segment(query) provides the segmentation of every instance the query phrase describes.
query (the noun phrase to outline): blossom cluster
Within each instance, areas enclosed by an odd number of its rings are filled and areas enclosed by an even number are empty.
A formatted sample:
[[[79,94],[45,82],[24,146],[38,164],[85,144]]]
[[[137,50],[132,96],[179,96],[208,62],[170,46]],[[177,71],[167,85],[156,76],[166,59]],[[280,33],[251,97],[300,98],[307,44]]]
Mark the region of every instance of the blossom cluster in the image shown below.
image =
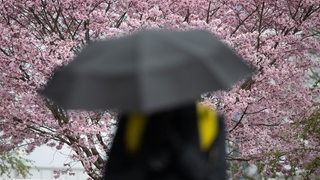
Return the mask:
[[[96,0],[19,0],[5,0],[0,2],[0,127],[1,151],[7,151],[17,146],[26,145],[26,151],[30,152],[37,146],[45,144],[60,149],[65,145],[74,150],[72,159],[81,162],[91,178],[96,179],[101,176],[114,130],[115,122],[115,112],[67,112],[48,100],[40,97],[36,91],[46,83],[54,70],[66,64],[89,42],[93,40],[120,36],[142,29],[166,28],[183,30],[188,29],[205,29],[211,32],[234,50],[237,54],[256,67],[257,71],[252,77],[237,84],[229,91],[212,93],[204,99],[204,103],[219,110],[226,118],[228,138],[237,154],[229,153],[229,160],[243,159],[251,163],[264,162],[263,173],[269,174],[276,169],[271,164],[278,153],[286,157],[280,163],[303,169],[319,155],[319,141],[313,136],[303,138],[299,136],[304,126],[295,126],[308,117],[320,106],[314,100],[314,93],[320,93],[318,89],[308,87],[306,83],[308,79],[307,72],[310,68],[319,67],[319,61],[314,60],[320,55],[320,7],[319,2],[308,0],[263,0],[196,0],[112,0],[108,1]],[[278,171],[288,172],[280,165]],[[315,171],[319,173],[319,167]]]

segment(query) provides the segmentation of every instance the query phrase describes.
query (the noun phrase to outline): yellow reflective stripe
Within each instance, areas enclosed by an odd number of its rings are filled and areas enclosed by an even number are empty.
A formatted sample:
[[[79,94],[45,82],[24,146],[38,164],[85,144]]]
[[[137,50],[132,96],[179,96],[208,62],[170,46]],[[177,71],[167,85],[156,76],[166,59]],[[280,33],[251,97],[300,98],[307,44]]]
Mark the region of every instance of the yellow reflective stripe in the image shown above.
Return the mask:
[[[126,125],[124,141],[127,150],[131,153],[135,153],[138,149],[141,143],[142,137],[144,130],[146,122],[146,118],[141,114],[136,114],[129,115],[128,120]]]
[[[216,112],[202,105],[198,104],[197,107],[197,111],[198,121],[197,119],[200,145],[200,149],[203,151],[208,151],[217,137],[218,133],[218,116]],[[127,122],[125,126],[125,130],[124,141],[126,149],[131,153],[135,153],[139,149],[146,124],[147,119],[141,114],[135,113],[137,114],[131,114],[128,118]]]
[[[199,136],[200,146],[201,150],[205,151],[209,150],[216,138],[218,134],[218,116],[216,112],[210,109],[205,107],[202,105],[198,104],[197,106],[198,120],[198,126]]]

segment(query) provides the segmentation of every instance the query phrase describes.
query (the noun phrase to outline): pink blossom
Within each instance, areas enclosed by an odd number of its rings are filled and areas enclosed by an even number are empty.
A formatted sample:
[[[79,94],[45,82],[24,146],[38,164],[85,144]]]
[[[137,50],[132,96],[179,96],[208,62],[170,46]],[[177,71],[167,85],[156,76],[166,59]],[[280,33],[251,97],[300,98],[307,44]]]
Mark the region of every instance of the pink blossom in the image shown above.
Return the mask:
[[[311,89],[305,85],[308,78],[306,72],[311,67],[320,67],[319,60],[315,60],[320,55],[320,41],[314,30],[320,27],[319,2],[310,0],[294,0],[289,3],[285,0],[272,1],[234,0],[227,1],[183,0],[174,1],[144,0],[132,0],[106,1],[94,0],[76,1],[72,0],[58,1],[32,1],[28,0],[14,1],[8,0],[0,3],[0,115],[0,140],[7,143],[0,146],[0,150],[9,150],[16,146],[23,145],[26,141],[31,142],[25,147],[28,153],[38,146],[44,144],[55,146],[59,151],[64,145],[71,148],[77,153],[70,156],[73,161],[81,161],[92,178],[101,176],[105,157],[105,151],[109,149],[115,115],[108,112],[65,112],[50,101],[46,102],[35,91],[46,83],[52,71],[66,64],[91,40],[122,36],[137,30],[155,28],[186,29],[205,29],[210,31],[238,53],[243,58],[257,67],[258,71],[252,78],[238,83],[230,91],[212,93],[211,97],[206,97],[203,103],[224,114],[227,126],[228,140],[233,141],[233,148],[239,148],[239,154],[236,158],[250,159],[252,163],[262,161],[266,164],[263,173],[269,175],[273,167],[267,164],[275,159],[266,155],[277,151],[289,154],[285,163],[293,163],[289,159],[298,159],[297,167],[304,168],[306,164],[320,155],[314,149],[319,151],[316,137],[310,135],[307,146],[297,136],[303,131],[303,126],[294,127],[320,106],[315,100],[319,93],[319,89]],[[99,155],[91,156],[85,153],[93,154],[96,149]],[[303,150],[296,150],[305,148],[312,149],[307,153]],[[312,58],[310,53],[316,53]],[[319,167],[315,172],[320,173]]]

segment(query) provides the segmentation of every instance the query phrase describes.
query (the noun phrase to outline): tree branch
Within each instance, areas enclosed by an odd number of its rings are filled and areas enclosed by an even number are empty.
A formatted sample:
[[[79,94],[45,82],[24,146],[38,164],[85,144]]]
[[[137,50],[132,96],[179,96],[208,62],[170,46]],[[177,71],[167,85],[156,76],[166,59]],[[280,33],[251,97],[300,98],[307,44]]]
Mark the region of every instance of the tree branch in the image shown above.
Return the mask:
[[[211,4],[212,2],[210,1],[208,6],[206,18],[206,22],[208,25],[209,21],[210,14]]]
[[[247,105],[241,116],[239,120],[234,127],[230,130],[229,129],[229,133],[230,133],[237,128],[240,124],[244,117],[244,115],[245,115],[249,105]]]
[[[120,17],[116,23],[115,27],[118,28],[119,28],[125,17],[127,13],[128,12],[124,12]]]
[[[258,9],[258,7],[247,16],[242,20],[241,20],[239,16],[239,23],[236,27],[234,31],[230,34],[230,36],[234,35],[238,30],[244,23],[247,19],[253,15]]]
[[[265,2],[262,3],[261,12],[259,14],[259,20],[258,29],[258,33],[259,33],[257,37],[257,46],[256,48],[258,52],[260,48],[260,44],[261,42],[260,38],[262,31],[262,23],[264,10],[265,6]]]
[[[265,126],[269,127],[278,126],[281,124],[279,123],[271,124],[257,123],[253,123],[248,126]]]

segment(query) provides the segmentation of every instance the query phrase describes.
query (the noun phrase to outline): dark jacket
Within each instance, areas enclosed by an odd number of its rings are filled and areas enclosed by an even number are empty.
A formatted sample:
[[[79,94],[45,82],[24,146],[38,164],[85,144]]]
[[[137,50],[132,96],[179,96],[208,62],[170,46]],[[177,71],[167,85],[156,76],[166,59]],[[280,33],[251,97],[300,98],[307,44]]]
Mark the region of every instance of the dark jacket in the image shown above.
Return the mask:
[[[134,120],[131,113],[130,115],[125,114],[120,116],[119,120],[119,124],[112,146],[109,158],[108,159],[104,178],[107,180],[184,180],[201,180],[226,179],[225,143],[225,138],[224,123],[222,117],[217,117],[216,119],[218,126],[216,130],[217,134],[210,144],[209,148],[202,148],[201,143],[199,124],[199,113],[195,104],[185,106],[175,109],[152,114],[144,117],[145,120]]]

